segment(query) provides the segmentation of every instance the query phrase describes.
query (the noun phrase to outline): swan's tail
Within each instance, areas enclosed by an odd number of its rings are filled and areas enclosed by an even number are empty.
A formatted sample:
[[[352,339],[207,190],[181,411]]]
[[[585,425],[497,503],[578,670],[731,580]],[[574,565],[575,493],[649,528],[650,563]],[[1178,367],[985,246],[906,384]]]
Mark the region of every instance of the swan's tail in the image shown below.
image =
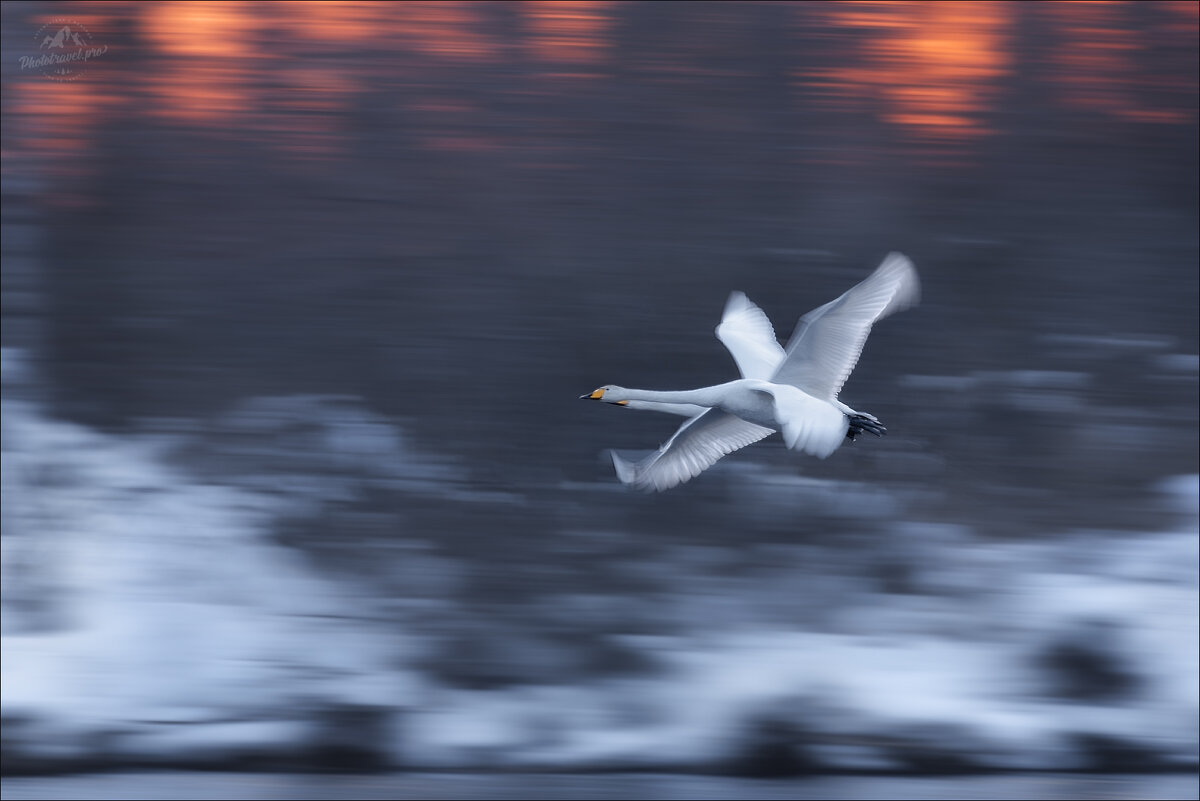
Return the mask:
[[[846,433],[846,438],[852,442],[865,431],[879,437],[888,431],[875,416],[864,413],[857,412],[847,415],[849,419],[849,426]]]

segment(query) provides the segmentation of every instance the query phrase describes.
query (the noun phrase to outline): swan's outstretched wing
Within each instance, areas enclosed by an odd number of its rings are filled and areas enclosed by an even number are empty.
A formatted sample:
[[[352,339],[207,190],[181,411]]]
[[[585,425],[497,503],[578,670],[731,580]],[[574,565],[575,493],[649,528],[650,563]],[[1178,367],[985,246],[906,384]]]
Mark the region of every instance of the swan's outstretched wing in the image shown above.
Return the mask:
[[[754,424],[713,407],[682,424],[675,434],[656,452],[638,462],[626,460],[615,452],[611,454],[618,477],[624,483],[646,491],[662,491],[687,481],[700,473],[725,455],[758,441],[773,433],[772,429]]]
[[[785,357],[784,350],[777,341],[773,327],[767,315],[740,291],[735,291],[729,297],[720,323],[716,329],[716,335],[731,353],[743,378],[769,380]]]
[[[878,319],[917,304],[920,292],[916,271],[909,259],[898,253],[891,253],[869,277],[834,300],[804,315],[799,322],[787,346],[786,356],[770,380],[776,383],[790,384],[819,399],[834,401],[856,364],[872,326]]]

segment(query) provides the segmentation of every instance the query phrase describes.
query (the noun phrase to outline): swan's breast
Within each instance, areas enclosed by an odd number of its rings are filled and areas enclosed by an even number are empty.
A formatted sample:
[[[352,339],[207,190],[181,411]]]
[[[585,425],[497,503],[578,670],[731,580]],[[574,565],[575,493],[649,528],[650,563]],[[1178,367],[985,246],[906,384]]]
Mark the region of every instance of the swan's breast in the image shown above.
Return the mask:
[[[775,385],[765,381],[752,379],[744,379],[730,383],[720,406],[723,411],[758,425],[778,430],[781,425],[777,417],[774,391]]]

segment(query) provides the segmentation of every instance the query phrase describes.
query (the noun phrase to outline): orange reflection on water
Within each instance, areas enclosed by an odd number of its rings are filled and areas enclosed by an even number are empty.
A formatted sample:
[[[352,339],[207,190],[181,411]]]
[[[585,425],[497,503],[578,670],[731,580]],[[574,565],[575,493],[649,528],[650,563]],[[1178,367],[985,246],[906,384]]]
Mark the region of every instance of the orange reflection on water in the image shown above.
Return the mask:
[[[1162,4],[1172,13],[1173,18],[1167,21],[1166,26],[1174,32],[1183,34],[1194,38],[1200,25],[1200,4],[1194,0],[1170,0]]]
[[[269,5],[278,13],[277,17],[280,25],[312,42],[330,42],[334,43],[361,42],[380,35],[386,28],[383,14],[388,10],[385,4],[368,0],[343,0],[334,2],[307,0],[280,0]]]
[[[240,2],[214,2],[195,0],[188,2],[168,2],[148,3],[137,9],[140,26],[144,35],[161,54],[172,56],[225,57],[243,56],[249,54],[256,36],[256,19],[248,5]]]
[[[63,82],[35,79],[17,82],[14,86],[14,101],[12,107],[19,137],[19,152],[33,158],[37,173],[47,182],[43,196],[56,205],[77,206],[89,204],[86,187],[90,178],[96,174],[95,147],[95,124],[113,111],[117,98],[97,92],[95,85],[82,81]]]
[[[54,157],[89,151],[96,130],[120,115],[149,117],[263,144],[266,149],[319,158],[348,153],[355,126],[401,124],[406,146],[461,151],[489,151],[515,142],[511,134],[558,117],[558,99],[576,85],[538,79],[568,75],[606,81],[621,26],[647,25],[626,4],[601,0],[558,2],[536,0],[503,7],[469,2],[158,2],[64,3],[60,11],[85,23],[102,40],[111,33],[114,54],[96,62],[84,80],[68,84],[20,76],[14,108],[32,151]],[[1177,65],[1194,56],[1199,4],[1194,2],[1136,3],[860,2],[796,5],[783,47],[812,55],[790,67],[809,90],[802,102],[883,121],[909,144],[886,144],[901,151],[915,142],[955,159],[972,152],[981,140],[1005,123],[1020,81],[1036,81],[1053,104],[1109,119],[1174,124],[1195,118],[1196,74]],[[761,42],[751,23],[764,6],[749,4],[697,5],[672,23],[675,31],[694,30],[700,34],[656,46],[649,30],[621,45],[626,70],[650,69],[662,85],[699,86],[732,74],[751,92],[763,88],[754,71],[722,56],[723,49],[745,54]],[[667,91],[662,95],[681,124],[731,138],[755,120],[713,112],[703,100]],[[516,91],[546,106],[493,104],[496,94]],[[499,71],[523,54],[526,67],[511,76]],[[48,18],[40,11],[28,15],[30,35]]]
[[[458,0],[447,2],[419,2],[414,0],[395,5],[391,15],[395,31],[406,48],[430,55],[463,60],[485,60],[496,56],[497,45],[487,34],[482,14],[484,5]]]
[[[250,88],[245,80],[243,71],[237,67],[216,61],[164,66],[151,75],[146,76],[144,85],[154,100],[150,107],[143,110],[149,114],[203,127],[227,126],[251,107]]]
[[[58,159],[67,158],[86,149],[90,143],[90,127],[97,114],[100,98],[90,85],[80,82],[32,80],[17,83],[15,110],[21,123],[23,138],[37,143],[42,154]]]
[[[253,105],[247,73],[251,66],[247,61],[258,55],[258,22],[252,6],[237,2],[159,2],[135,8],[135,16],[144,38],[155,49],[154,68],[145,72],[141,80],[154,101],[145,111],[153,115],[201,126],[226,126]]]
[[[1140,122],[1168,123],[1185,121],[1189,115],[1177,109],[1154,108],[1153,91],[1172,90],[1195,93],[1196,76],[1193,72],[1185,85],[1161,86],[1163,77],[1139,74],[1137,65],[1146,50],[1190,42],[1193,47],[1197,33],[1197,3],[1169,3],[1159,8],[1147,19],[1137,19],[1133,3],[1108,0],[1080,0],[1076,2],[1047,4],[1042,10],[1049,15],[1061,35],[1052,55],[1056,68],[1055,77],[1061,91],[1060,99],[1067,105]]]
[[[601,62],[609,42],[608,35],[610,23],[609,8],[612,4],[606,0],[574,0],[565,2],[553,0],[530,0],[522,4],[522,8],[531,37],[530,50],[535,57],[547,61],[583,64]]]
[[[876,101],[884,119],[909,129],[918,138],[945,140],[967,140],[989,132],[982,115],[992,107],[998,81],[1011,67],[1008,48],[1009,22],[1004,4],[992,2],[867,2],[847,2],[832,7],[832,25],[870,31],[860,39],[860,52],[850,65],[816,71],[817,77],[833,94],[838,105]]]
[[[1134,49],[1131,32],[1120,25],[1118,17],[1124,10],[1121,5],[1090,0],[1070,4],[1057,4],[1045,10],[1055,16],[1063,33],[1062,40],[1054,53],[1054,60],[1059,65],[1058,76],[1065,88],[1064,99],[1071,104],[1112,113],[1129,106],[1129,99],[1123,90],[1129,70],[1128,51]]]

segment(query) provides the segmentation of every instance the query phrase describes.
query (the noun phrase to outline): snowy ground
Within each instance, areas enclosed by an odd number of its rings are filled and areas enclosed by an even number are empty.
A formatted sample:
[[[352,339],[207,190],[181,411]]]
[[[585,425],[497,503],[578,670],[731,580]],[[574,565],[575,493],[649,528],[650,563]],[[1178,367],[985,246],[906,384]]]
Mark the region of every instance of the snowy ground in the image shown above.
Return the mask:
[[[348,398],[260,400],[231,414],[224,433],[253,450],[257,421],[306,414],[328,458],[365,465],[351,482],[318,475],[266,480],[263,473],[221,480],[182,468],[176,456],[204,435],[181,426],[175,434],[109,435],[47,418],[31,400],[3,401],[3,755],[6,770],[47,770],[105,764],[587,768],[661,766],[767,774],[817,770],[1137,769],[1194,766],[1198,760],[1197,475],[1180,476],[1160,486],[1161,501],[1179,524],[1158,532],[1071,531],[1022,542],[984,539],[964,526],[894,521],[866,558],[891,567],[888,579],[823,546],[772,547],[769,567],[745,573],[724,569],[719,551],[674,548],[640,568],[655,576],[656,591],[557,587],[553,603],[503,617],[455,600],[476,567],[439,552],[427,534],[398,533],[385,594],[378,579],[359,581],[279,537],[287,521],[332,519],[329,510],[383,486],[429,503],[477,504],[491,515],[520,509],[519,499],[473,491],[454,466],[409,448],[399,424],[369,415]],[[784,505],[801,490],[742,468],[723,477]],[[481,671],[472,662],[503,661],[525,681],[457,682],[455,671]],[[639,669],[589,672],[578,665],[609,652],[636,659]],[[597,632],[578,647],[546,634],[558,615],[563,628]],[[575,528],[559,534],[583,550],[609,535]],[[448,658],[446,642],[492,646]],[[618,625],[635,616],[656,621],[640,627]],[[885,513],[897,505],[885,497],[872,507]],[[500,630],[499,645],[474,631]]]

